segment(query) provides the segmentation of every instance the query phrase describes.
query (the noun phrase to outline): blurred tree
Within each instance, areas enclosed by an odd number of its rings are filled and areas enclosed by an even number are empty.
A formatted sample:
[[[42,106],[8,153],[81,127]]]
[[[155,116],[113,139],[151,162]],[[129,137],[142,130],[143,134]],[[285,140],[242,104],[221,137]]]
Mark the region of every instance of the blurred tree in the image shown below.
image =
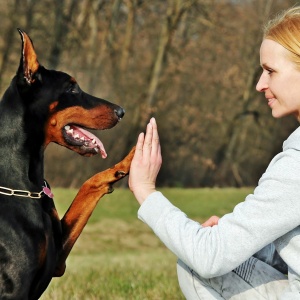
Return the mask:
[[[165,1],[121,0],[59,0],[24,0],[3,1],[0,11],[3,29],[0,38],[0,81],[2,92],[19,66],[20,45],[16,28],[20,27],[28,32],[33,40],[41,63],[48,68],[57,68],[72,74],[86,91],[121,105],[127,110],[124,119],[116,128],[99,133],[109,155],[105,162],[97,157],[87,159],[53,144],[46,151],[46,178],[54,185],[77,186],[94,173],[112,165],[124,156],[135,143],[138,133],[143,130],[150,116],[155,116],[159,125],[164,161],[159,177],[159,184],[173,186],[196,186],[254,185],[273,155],[280,150],[282,142],[297,125],[293,119],[273,120],[263,97],[254,90],[260,72],[259,61],[259,46],[262,36],[262,26],[265,20],[277,12],[298,3],[291,0],[249,0],[241,1],[219,0],[169,0]]]
[[[242,186],[245,184],[240,171],[239,161],[236,149],[238,149],[240,142],[240,137],[244,137],[244,134],[248,127],[254,125],[259,122],[260,112],[256,110],[252,110],[252,103],[256,93],[255,86],[261,71],[258,54],[253,54],[252,49],[259,49],[261,41],[261,28],[269,16],[273,0],[265,1],[253,1],[251,4],[252,8],[242,11],[243,16],[244,24],[243,42],[237,51],[240,51],[239,57],[243,57],[245,73],[245,80],[242,89],[242,93],[239,94],[240,100],[240,104],[238,109],[234,113],[231,120],[227,124],[227,129],[223,138],[223,142],[215,152],[214,163],[214,168],[207,170],[202,182],[203,185],[213,185],[216,181],[222,180],[223,184]],[[254,16],[260,25],[250,26]],[[252,117],[252,122],[244,122],[245,117]],[[259,14],[255,16],[254,15],[258,10]]]
[[[64,44],[63,41],[67,38],[69,30],[72,28],[70,22],[71,24],[72,17],[80,1],[75,0],[67,1],[71,3],[66,3],[66,0],[55,0],[53,4],[55,11],[55,21],[53,29],[53,35],[52,44],[50,50],[50,55],[48,61],[48,67],[52,69],[56,69],[58,67],[63,50],[62,48]],[[68,4],[67,9],[65,6]]]
[[[12,17],[8,22],[3,38],[5,42],[6,43],[2,43],[2,46],[0,60],[0,87],[2,87],[2,84],[3,78],[7,69],[10,65],[10,55],[13,43],[14,43],[14,34],[16,30],[15,24],[17,20],[17,14],[20,10],[21,5],[20,7],[21,1],[19,0],[15,0],[5,8],[8,10],[8,14],[12,16]],[[7,81],[5,81],[6,85]]]

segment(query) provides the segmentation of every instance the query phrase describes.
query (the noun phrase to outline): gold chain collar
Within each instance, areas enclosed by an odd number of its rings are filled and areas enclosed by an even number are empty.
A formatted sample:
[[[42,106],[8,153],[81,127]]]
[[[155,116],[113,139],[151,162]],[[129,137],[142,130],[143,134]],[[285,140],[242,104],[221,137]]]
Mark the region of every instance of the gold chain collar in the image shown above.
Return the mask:
[[[0,186],[0,194],[2,194],[10,196],[29,197],[27,198],[39,199],[41,198],[44,191],[38,192],[33,192],[22,190],[14,190],[9,188],[3,187]]]
[[[7,196],[12,196],[25,197],[35,199],[40,199],[44,193],[46,195],[50,198],[53,198],[53,195],[50,189],[47,185],[46,181],[44,181],[45,187],[44,185],[42,191],[38,192],[33,192],[22,190],[15,190],[8,188],[0,186],[0,194],[9,195]]]

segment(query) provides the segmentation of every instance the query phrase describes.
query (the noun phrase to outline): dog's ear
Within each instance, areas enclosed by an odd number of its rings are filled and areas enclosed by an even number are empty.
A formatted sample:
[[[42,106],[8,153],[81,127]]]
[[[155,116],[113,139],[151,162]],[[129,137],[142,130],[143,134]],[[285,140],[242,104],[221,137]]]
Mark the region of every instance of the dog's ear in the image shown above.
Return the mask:
[[[36,78],[37,78],[36,74],[38,70],[39,66],[39,61],[38,63],[36,52],[35,52],[33,44],[29,36],[22,30],[18,28],[18,30],[21,36],[22,40],[22,48],[20,62],[18,73],[19,75],[23,76],[23,77],[28,85],[30,85],[35,82]]]

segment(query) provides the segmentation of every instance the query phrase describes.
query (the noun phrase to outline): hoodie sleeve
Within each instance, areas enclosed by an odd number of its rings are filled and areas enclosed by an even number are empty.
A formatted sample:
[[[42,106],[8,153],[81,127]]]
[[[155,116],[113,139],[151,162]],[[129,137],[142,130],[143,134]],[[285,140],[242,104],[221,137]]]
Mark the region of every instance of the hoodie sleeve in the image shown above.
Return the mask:
[[[232,212],[223,216],[216,227],[203,227],[197,222],[190,219],[159,192],[152,193],[141,206],[138,212],[139,218],[150,226],[156,234],[171,251],[204,278],[211,278],[228,273],[265,246],[297,227],[300,223],[300,151],[293,149],[288,149],[274,158],[260,180],[258,185],[253,194],[248,195],[245,200],[237,205]],[[199,200],[199,207],[194,209],[201,210],[201,203]]]

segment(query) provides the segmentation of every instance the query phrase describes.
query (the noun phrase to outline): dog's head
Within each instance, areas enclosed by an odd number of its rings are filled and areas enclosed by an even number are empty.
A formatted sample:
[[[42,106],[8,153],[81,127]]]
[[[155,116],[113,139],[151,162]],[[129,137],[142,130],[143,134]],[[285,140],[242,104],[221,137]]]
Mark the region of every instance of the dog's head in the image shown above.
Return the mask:
[[[100,153],[104,159],[107,155],[105,149],[101,141],[86,129],[93,129],[102,130],[111,128],[117,124],[124,115],[124,111],[121,107],[102,99],[90,95],[82,91],[74,78],[67,74],[62,72],[52,70],[48,70],[39,64],[35,50],[32,42],[28,35],[23,31],[19,29],[22,40],[22,48],[20,64],[17,74],[17,84],[19,93],[23,101],[25,112],[25,118],[32,118],[31,122],[24,122],[28,125],[27,132],[35,132],[30,142],[37,143],[41,142],[45,147],[51,142],[55,142],[80,154],[86,156],[91,156]]]

